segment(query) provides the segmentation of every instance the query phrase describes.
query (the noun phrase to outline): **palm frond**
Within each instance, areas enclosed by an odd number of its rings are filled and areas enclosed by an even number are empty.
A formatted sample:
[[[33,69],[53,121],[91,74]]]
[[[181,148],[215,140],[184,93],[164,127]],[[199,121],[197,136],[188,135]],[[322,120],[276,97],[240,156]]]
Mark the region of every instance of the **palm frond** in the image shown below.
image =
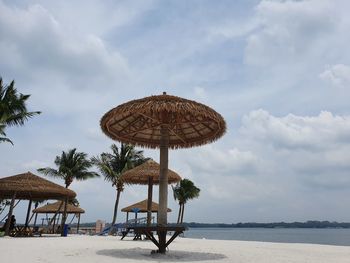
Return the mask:
[[[63,178],[63,176],[55,169],[48,167],[44,167],[46,168],[40,168],[36,170],[40,173],[41,173],[46,176],[50,176],[56,178]]]

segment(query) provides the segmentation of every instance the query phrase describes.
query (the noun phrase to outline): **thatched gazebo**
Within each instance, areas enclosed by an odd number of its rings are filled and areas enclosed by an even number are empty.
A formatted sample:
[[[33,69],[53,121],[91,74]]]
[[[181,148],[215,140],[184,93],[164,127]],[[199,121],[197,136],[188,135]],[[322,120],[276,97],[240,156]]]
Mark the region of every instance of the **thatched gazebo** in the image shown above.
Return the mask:
[[[148,214],[149,212],[154,213],[158,213],[159,209],[159,204],[157,203],[152,201],[151,203],[151,207],[149,209],[149,202],[148,204],[149,199],[145,199],[145,200],[139,202],[128,206],[121,209],[122,212],[126,212],[127,213],[126,218],[126,222],[128,222],[129,214],[130,212],[134,212],[136,208],[138,212],[136,213],[147,213],[147,222],[149,219]],[[167,212],[171,212],[172,210],[169,208],[167,208]]]
[[[55,213],[63,214],[64,212],[64,202],[62,201],[58,201],[53,203],[49,203],[41,207],[35,208],[32,212],[35,214],[57,214]],[[77,232],[78,234],[80,223],[80,218],[81,214],[85,213],[85,210],[79,207],[75,206],[71,204],[67,204],[66,213],[68,214],[72,214],[77,215],[78,220],[77,227]]]
[[[30,172],[19,174],[13,176],[5,177],[0,179],[0,199],[11,199],[10,210],[9,208],[8,218],[12,217],[14,203],[16,199],[25,200],[29,200],[25,226],[27,227],[29,222],[29,216],[31,208],[32,201],[39,200],[47,200],[49,199],[64,200],[65,198],[72,199],[76,196],[75,192],[45,179],[35,175]],[[9,234],[9,219],[8,223],[5,228],[5,235]]]
[[[115,140],[150,148],[160,148],[160,169],[159,192],[159,200],[158,231],[159,242],[152,240],[158,247],[160,253],[165,253],[167,245],[166,239],[167,227],[167,216],[168,178],[168,149],[188,148],[206,144],[214,141],[221,137],[226,131],[226,125],[222,116],[218,113],[209,107],[200,103],[174,96],[167,95],[164,91],[163,95],[153,96],[131,101],[120,105],[112,109],[103,116],[100,124],[103,131],[106,135]],[[151,235],[149,229],[145,229],[147,235]],[[175,235],[180,234],[178,230]]]
[[[144,163],[134,168],[123,173],[121,177],[122,181],[128,184],[140,184],[144,185],[148,184],[148,201],[147,205],[148,209],[147,216],[147,224],[150,225],[151,223],[151,216],[153,205],[156,204],[157,206],[157,213],[158,211],[158,204],[152,202],[153,188],[153,184],[159,184],[160,175],[159,177],[160,166],[158,163],[151,159]],[[168,184],[171,184],[179,182],[181,178],[177,173],[169,169],[168,172]]]

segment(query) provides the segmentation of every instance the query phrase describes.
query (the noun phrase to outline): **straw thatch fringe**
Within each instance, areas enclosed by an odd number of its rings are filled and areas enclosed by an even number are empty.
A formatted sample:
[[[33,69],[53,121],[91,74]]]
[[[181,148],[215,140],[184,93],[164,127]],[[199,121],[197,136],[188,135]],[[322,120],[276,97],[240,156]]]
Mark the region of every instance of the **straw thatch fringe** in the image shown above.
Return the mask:
[[[174,96],[164,94],[157,96],[152,96],[141,99],[131,101],[120,105],[107,112],[102,118],[100,124],[104,133],[112,139],[144,147],[153,148],[158,148],[160,139],[160,126],[168,128],[170,136],[169,144],[169,148],[173,149],[182,148],[187,148],[202,145],[216,140],[222,136],[226,131],[226,123],[221,115],[209,107],[200,103]]]
[[[64,202],[61,201],[59,201],[57,202],[45,205],[41,207],[37,208],[32,211],[34,213],[56,213],[58,210],[58,213],[63,213],[64,209],[64,206],[60,204]],[[69,204],[67,204],[67,213],[70,214],[78,214],[85,213],[85,212],[82,208]]]
[[[153,160],[149,160],[144,163],[134,168],[123,173],[121,177],[124,183],[131,184],[141,184],[145,185],[148,184],[148,177],[153,177],[153,184],[159,184],[160,165],[156,162]],[[178,182],[181,180],[181,177],[175,172],[169,169],[168,170],[168,183],[170,184]]]
[[[77,196],[75,192],[45,179],[35,175],[29,172],[20,174],[8,177],[0,178],[0,199],[10,199],[16,192],[16,199],[38,200],[57,199],[55,200],[63,199],[67,197],[71,199]]]
[[[147,204],[148,200],[146,199],[144,200],[139,202],[123,208],[120,210],[123,212],[133,212],[133,208],[134,210],[136,208],[140,210],[138,212],[144,213],[147,212]],[[151,211],[154,212],[158,212],[159,208],[159,206],[157,203],[153,202],[152,201]],[[171,212],[172,210],[169,208],[167,208],[167,212]]]

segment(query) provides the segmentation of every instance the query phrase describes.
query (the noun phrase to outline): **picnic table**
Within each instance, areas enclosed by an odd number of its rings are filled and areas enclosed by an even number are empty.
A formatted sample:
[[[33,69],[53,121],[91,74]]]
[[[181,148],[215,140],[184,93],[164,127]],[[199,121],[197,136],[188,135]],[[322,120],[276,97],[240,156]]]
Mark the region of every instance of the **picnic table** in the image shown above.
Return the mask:
[[[135,239],[137,236],[137,239],[141,239],[141,235],[143,234],[150,240],[158,247],[158,250],[154,252],[164,253],[166,249],[176,237],[185,231],[187,229],[183,226],[179,226],[167,225],[165,226],[132,226],[126,227],[126,231],[124,231],[121,239],[122,239],[131,231],[129,230],[133,230],[135,234],[134,240],[137,240]],[[167,242],[166,237],[168,232],[171,232],[171,236],[169,240]],[[158,236],[158,241],[154,236],[153,232],[156,232]]]
[[[38,229],[38,227],[34,227],[34,228],[29,226],[23,225],[16,225],[12,231],[10,232],[10,236],[15,237],[34,237],[32,236],[37,235],[41,236],[41,233]]]

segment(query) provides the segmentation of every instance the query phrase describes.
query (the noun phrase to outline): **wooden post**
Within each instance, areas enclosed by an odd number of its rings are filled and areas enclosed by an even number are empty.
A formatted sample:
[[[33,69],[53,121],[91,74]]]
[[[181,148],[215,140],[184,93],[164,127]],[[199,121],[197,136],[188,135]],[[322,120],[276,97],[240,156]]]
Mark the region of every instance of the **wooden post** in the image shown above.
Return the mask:
[[[12,198],[10,205],[8,216],[7,222],[5,228],[5,236],[8,236],[9,235],[10,225],[11,218],[13,213],[13,209],[15,201],[16,196],[16,192],[15,192]]]
[[[78,219],[77,230],[77,234],[79,234],[80,220],[80,218],[81,214],[79,213]]]
[[[159,201],[158,222],[158,226],[167,226],[167,213],[168,181],[168,155],[169,135],[169,131],[167,125],[162,125],[160,132],[161,136],[160,143],[160,168],[159,191]],[[158,231],[159,245],[159,253],[166,253],[166,231],[162,230]]]
[[[149,226],[151,225],[152,213],[152,204],[153,186],[153,178],[154,177],[150,176],[148,178],[148,194],[147,211],[147,226]]]
[[[166,237],[167,231],[165,230],[160,230],[159,232],[158,230],[159,246],[159,253],[165,254],[164,253],[166,252]]]
[[[30,210],[31,210],[32,201],[30,198],[28,205],[27,213],[26,216],[25,227],[28,227],[29,223]]]
[[[128,223],[129,217],[129,212],[127,212],[126,215],[126,225]]]
[[[159,191],[159,206],[158,221],[158,225],[162,226],[166,226],[167,224],[167,208],[168,186],[168,155],[169,135],[169,131],[167,125],[162,125],[160,131],[161,135],[160,144],[160,168]]]
[[[34,224],[34,228],[36,225],[38,213],[35,213]]]

